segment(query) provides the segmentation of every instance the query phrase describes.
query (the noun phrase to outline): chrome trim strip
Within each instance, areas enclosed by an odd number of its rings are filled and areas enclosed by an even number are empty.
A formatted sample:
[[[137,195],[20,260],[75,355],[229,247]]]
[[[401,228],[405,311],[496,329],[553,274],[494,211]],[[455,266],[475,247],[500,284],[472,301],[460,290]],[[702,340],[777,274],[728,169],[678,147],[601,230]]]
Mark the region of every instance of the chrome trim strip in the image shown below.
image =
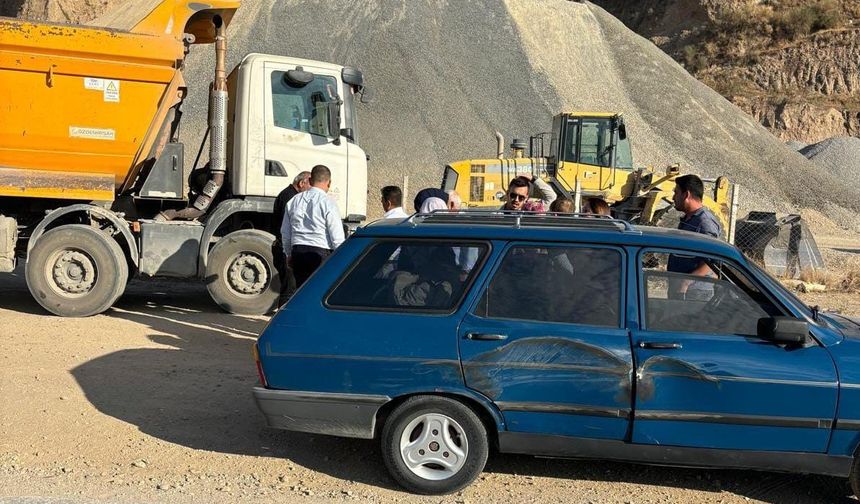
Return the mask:
[[[655,420],[712,423],[759,426],[788,427],[830,429],[833,423],[831,419],[755,415],[673,411],[647,410],[638,410],[634,412],[634,421],[641,420]]]
[[[835,429],[840,430],[860,430],[860,420],[852,419],[837,419]]]
[[[592,416],[628,419],[630,415],[630,410],[623,408],[609,408],[597,406],[557,403],[528,402],[508,401],[498,401],[496,404],[502,412],[508,411],[531,412],[566,414]]]
[[[801,386],[835,388],[840,386],[838,382],[803,381],[797,380],[774,379],[734,376],[703,374],[682,373],[676,372],[646,371],[641,374],[640,379],[647,377],[674,377],[704,379],[711,381],[733,381],[749,383],[758,383]],[[860,384],[855,387],[860,388]]]
[[[840,386],[841,388],[850,389],[860,389],[860,384],[846,383],[841,383]]]
[[[324,402],[343,403],[343,402],[360,404],[381,405],[387,403],[392,399],[389,396],[381,395],[338,393],[319,392],[297,391],[270,389],[259,387],[255,387],[253,390],[254,395],[262,399],[271,400],[305,401]]]
[[[564,370],[575,371],[582,371],[620,375],[627,375],[631,372],[631,368],[614,367],[616,368],[590,366],[575,364],[559,364],[527,362],[511,361],[464,361],[462,363],[464,367],[500,367],[522,369]]]

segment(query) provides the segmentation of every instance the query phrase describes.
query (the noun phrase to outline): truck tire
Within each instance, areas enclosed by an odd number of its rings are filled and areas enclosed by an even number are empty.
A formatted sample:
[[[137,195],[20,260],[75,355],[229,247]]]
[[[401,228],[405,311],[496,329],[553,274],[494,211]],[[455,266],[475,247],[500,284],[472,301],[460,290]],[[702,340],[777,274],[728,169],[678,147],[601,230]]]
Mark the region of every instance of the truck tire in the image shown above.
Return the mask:
[[[411,492],[428,495],[437,495],[453,493],[467,486],[481,474],[488,458],[489,446],[486,429],[475,413],[468,407],[452,399],[434,396],[415,396],[396,407],[385,421],[381,438],[381,445],[383,460],[393,479],[399,484]]]
[[[58,227],[48,231],[38,238],[30,253],[26,264],[25,275],[29,290],[38,303],[49,312],[64,317],[85,317],[105,312],[122,294],[127,284],[129,270],[125,256],[118,243],[108,235],[90,226],[76,224]]]
[[[246,315],[258,315],[265,314],[277,309],[280,292],[280,277],[275,266],[272,251],[274,237],[263,231],[250,229],[233,232],[219,239],[209,253],[206,268],[206,278],[207,288],[212,298],[221,308],[230,313]]]

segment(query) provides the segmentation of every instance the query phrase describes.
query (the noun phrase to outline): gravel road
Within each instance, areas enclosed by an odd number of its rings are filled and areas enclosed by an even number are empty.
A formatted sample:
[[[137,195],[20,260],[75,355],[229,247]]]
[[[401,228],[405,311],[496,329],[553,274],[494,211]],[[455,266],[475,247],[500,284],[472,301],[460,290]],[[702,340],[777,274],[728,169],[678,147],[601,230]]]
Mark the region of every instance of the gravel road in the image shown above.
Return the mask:
[[[761,473],[665,468],[601,462],[553,460],[519,456],[493,456],[482,478],[460,494],[432,498],[412,496],[399,490],[386,474],[376,443],[267,430],[248,392],[257,381],[250,347],[267,320],[223,314],[209,301],[204,288],[196,284],[133,283],[117,307],[102,315],[86,319],[63,319],[45,315],[29,295],[20,270],[15,275],[0,275],[0,504],[191,503],[340,502],[344,501],[461,503],[494,502],[656,503],[663,502],[729,503],[829,503],[845,501],[846,484],[838,479]],[[857,300],[844,302],[859,313]]]

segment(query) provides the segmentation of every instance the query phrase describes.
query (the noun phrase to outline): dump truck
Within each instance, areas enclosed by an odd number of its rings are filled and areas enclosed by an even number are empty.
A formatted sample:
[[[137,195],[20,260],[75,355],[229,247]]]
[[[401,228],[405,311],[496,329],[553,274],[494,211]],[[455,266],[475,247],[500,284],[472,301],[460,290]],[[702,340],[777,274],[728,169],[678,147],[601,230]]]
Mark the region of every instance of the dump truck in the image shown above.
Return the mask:
[[[365,220],[367,195],[367,155],[357,142],[355,102],[369,102],[370,94],[360,70],[329,63],[274,55],[248,54],[229,73],[226,67],[227,29],[241,3],[237,0],[149,0],[147,8],[128,30],[32,22],[0,17],[0,272],[10,272],[24,259],[26,283],[35,299],[46,310],[59,316],[87,316],[106,311],[121,296],[131,277],[203,279],[213,300],[228,312],[257,315],[276,308],[281,282],[272,254],[277,226],[270,222],[275,198],[301,172],[321,163],[332,169],[330,197],[334,198],[348,227]],[[201,43],[215,45],[207,132],[202,144],[189,146],[180,141],[179,130],[188,89],[183,71],[188,52]],[[198,159],[208,140],[208,163],[188,162],[196,151]],[[195,165],[187,178],[185,164]]]
[[[634,168],[630,142],[622,114],[601,112],[564,112],[553,117],[552,131],[531,136],[528,143],[516,139],[511,143],[512,157],[505,157],[504,137],[497,132],[497,158],[462,160],[445,165],[442,188],[456,190],[468,207],[500,207],[511,179],[523,172],[544,178],[559,195],[572,198],[578,212],[586,198],[598,198],[608,202],[614,216],[637,224],[656,225],[671,218],[671,200],[675,178],[683,174],[678,164],[670,165],[663,172],[649,168]],[[703,203],[720,219],[727,240],[732,240],[737,208],[737,191],[725,176],[714,179],[705,179],[707,190]],[[524,155],[527,147],[530,155]]]

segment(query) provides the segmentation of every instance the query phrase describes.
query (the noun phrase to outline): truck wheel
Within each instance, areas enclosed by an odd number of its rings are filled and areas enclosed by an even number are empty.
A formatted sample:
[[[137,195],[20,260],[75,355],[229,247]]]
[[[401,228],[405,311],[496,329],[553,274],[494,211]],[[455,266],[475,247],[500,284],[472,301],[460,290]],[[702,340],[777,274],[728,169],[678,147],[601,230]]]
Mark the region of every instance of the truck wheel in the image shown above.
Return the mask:
[[[111,307],[124,291],[128,277],[128,265],[122,249],[109,235],[89,226],[76,224],[62,226],[49,230],[37,240],[27,259],[25,274],[28,287],[32,295],[41,306],[53,314],[66,317],[85,317],[100,313]]]
[[[268,313],[277,308],[280,288],[280,278],[274,265],[272,250],[274,239],[270,234],[259,230],[239,230],[220,238],[209,253],[206,269],[207,288],[213,300],[224,310],[231,313],[247,315],[258,315]]]
[[[483,471],[488,455],[488,442],[486,430],[477,415],[465,405],[448,398],[431,396],[418,396],[409,399],[395,409],[386,421],[381,438],[383,460],[390,473],[397,483],[414,493],[435,495],[452,493],[466,487]]]

